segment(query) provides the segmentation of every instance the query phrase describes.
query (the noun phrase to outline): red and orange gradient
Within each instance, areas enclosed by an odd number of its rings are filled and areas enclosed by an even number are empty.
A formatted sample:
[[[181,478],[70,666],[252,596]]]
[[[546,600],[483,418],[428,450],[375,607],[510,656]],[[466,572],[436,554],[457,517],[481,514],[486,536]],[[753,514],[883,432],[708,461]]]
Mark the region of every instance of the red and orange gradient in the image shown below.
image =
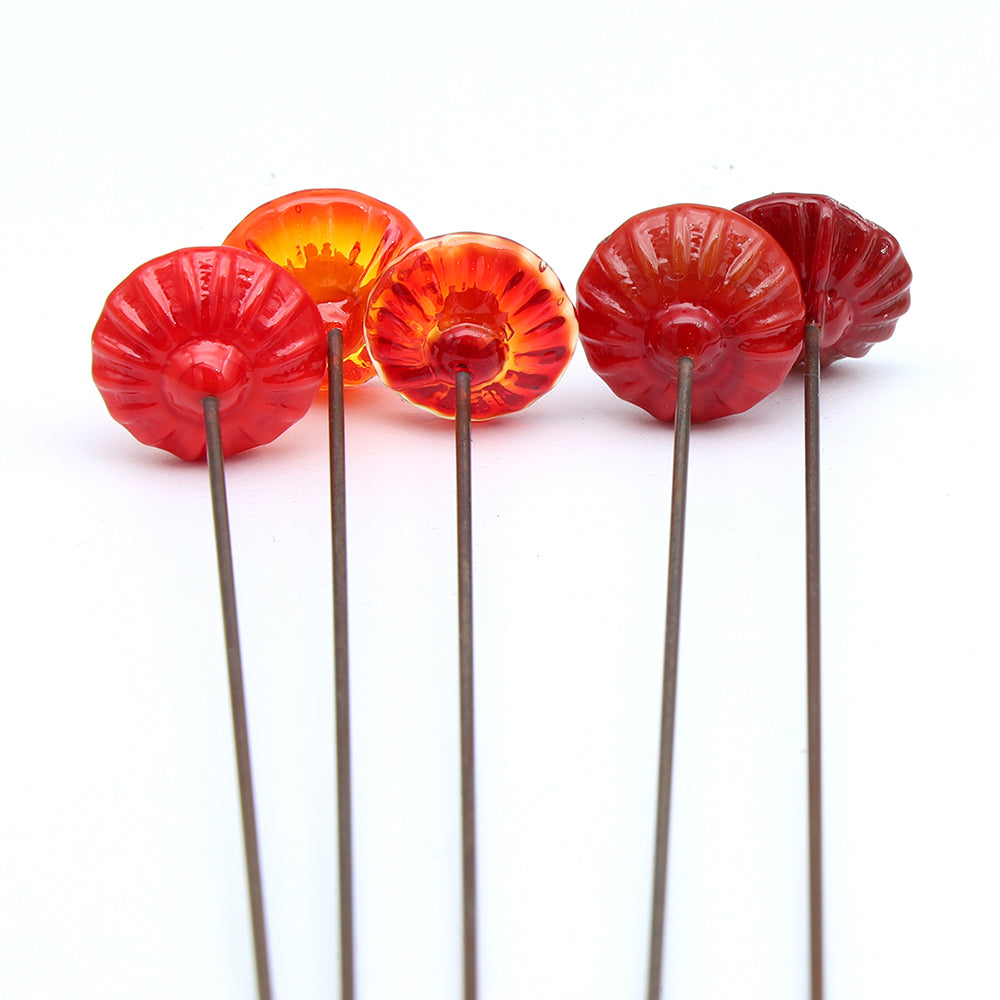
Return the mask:
[[[346,385],[360,385],[375,373],[364,342],[363,325],[364,310],[369,291],[388,263],[422,238],[420,233],[405,215],[393,207],[366,195],[344,189],[311,189],[282,196],[254,209],[227,237],[224,243],[264,256],[285,268],[303,285],[317,305],[327,328],[341,326],[344,344],[344,380]]]
[[[383,381],[414,404],[446,417],[456,415],[456,373],[467,370],[471,375],[471,419],[483,420],[522,409],[555,385],[571,358],[579,332],[573,304],[557,277],[538,256],[513,241],[494,236],[462,233],[438,237],[418,243],[389,266],[372,290],[367,309],[366,334],[371,355]]]

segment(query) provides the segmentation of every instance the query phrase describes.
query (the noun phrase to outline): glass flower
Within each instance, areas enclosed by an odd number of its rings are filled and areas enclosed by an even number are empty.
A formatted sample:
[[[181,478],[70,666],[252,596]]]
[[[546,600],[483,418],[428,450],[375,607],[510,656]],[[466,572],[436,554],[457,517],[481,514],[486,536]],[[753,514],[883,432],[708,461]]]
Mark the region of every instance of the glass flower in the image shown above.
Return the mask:
[[[389,266],[370,293],[366,321],[366,338],[372,359],[383,381],[415,404],[443,416],[455,415],[455,374],[462,369],[471,373],[471,416],[478,421],[522,409],[555,384],[571,358],[577,338],[577,322],[572,302],[557,277],[540,258],[519,244],[497,236],[462,233],[438,237],[418,243]]]
[[[685,204],[648,210],[626,221],[597,247],[577,282],[581,341],[590,364],[618,396],[643,408],[660,420],[673,420],[676,405],[678,360],[685,355],[693,359],[692,421],[700,422],[747,410],[779,386],[794,363],[803,340],[804,308],[799,282],[793,264],[774,238],[744,217],[720,208]]]
[[[365,382],[375,374],[363,340],[363,313],[369,290],[387,263],[421,238],[421,234],[404,214],[391,206],[366,195],[343,189],[312,189],[285,195],[256,208],[227,237],[224,243],[259,254],[283,266],[302,283],[317,304],[328,329],[339,325],[344,337],[344,384],[355,385]]]
[[[195,460],[206,454],[202,400],[210,394],[218,399],[223,454],[230,455],[271,441],[308,412],[326,370],[326,331],[318,310],[302,286],[278,266],[258,255],[228,247],[183,249],[141,265],[110,294],[93,333],[93,378],[112,416],[143,443],[164,449],[185,460]]]
[[[783,247],[795,265],[803,287],[808,322],[820,327],[820,361],[825,366],[843,357],[863,357],[874,343],[885,340],[893,333],[897,320],[909,308],[912,273],[895,237],[828,196],[784,193],[771,195],[741,204],[735,209],[768,231]]]

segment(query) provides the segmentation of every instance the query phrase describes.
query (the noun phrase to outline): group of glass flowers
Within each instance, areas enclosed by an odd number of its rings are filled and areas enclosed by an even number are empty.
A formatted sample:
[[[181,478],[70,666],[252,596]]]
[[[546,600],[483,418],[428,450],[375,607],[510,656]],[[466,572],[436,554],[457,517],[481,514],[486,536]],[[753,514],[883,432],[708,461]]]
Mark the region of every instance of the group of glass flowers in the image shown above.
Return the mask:
[[[472,420],[518,411],[556,384],[580,339],[590,364],[616,394],[663,420],[674,419],[679,358],[693,359],[692,420],[699,422],[745,411],[778,387],[802,355],[805,324],[820,327],[822,363],[866,354],[873,343],[888,338],[909,304],[910,269],[894,236],[825,195],[775,194],[728,209],[689,204],[652,209],[629,219],[598,245],[578,280],[576,308],[559,280],[539,257],[510,239],[467,232],[424,239],[408,218],[392,206],[354,191],[327,189],[295,192],[254,209],[219,246],[181,249],[141,265],[110,294],[93,333],[93,376],[109,410],[138,440],[192,461],[205,455],[204,397],[218,398],[223,450],[226,456],[271,441],[308,412],[326,373],[328,329],[342,329],[345,384],[358,385],[374,374],[415,404],[445,416],[455,415],[455,373],[470,372]]]
[[[218,247],[186,248],[141,265],[110,294],[93,333],[93,376],[110,412],[139,440],[191,461],[209,455],[260,1000],[271,995],[228,537],[221,458],[269,442],[306,414],[331,366],[331,497],[334,514],[335,648],[343,996],[354,996],[343,476],[342,388],[378,376],[416,405],[457,420],[460,682],[462,701],[463,882],[465,997],[477,997],[471,604],[471,501],[468,482],[468,423],[521,410],[556,383],[580,338],[590,364],[616,394],[664,421],[676,420],[675,499],[684,493],[688,423],[744,412],[776,389],[805,354],[808,387],[818,390],[818,365],[866,354],[873,343],[888,338],[909,304],[910,269],[893,236],[832,199],[819,195],[775,194],[727,210],[688,203],[650,210],[630,218],[597,246],[578,280],[576,308],[551,268],[523,246],[501,237],[462,233],[424,240],[407,217],[387,204],[347,190],[308,190],[276,199],[251,212]],[[809,584],[810,912],[813,998],[822,998],[822,877],[819,769],[818,438],[807,393],[807,557]],[[648,995],[660,996],[684,499],[671,515],[671,549]]]

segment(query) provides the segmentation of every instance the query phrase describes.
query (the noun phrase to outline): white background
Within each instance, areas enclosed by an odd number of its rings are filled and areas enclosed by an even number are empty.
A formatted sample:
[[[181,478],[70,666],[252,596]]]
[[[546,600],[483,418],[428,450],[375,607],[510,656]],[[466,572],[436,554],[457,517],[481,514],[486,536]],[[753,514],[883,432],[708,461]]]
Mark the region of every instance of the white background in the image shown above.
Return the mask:
[[[206,470],[140,446],[110,419],[90,379],[90,334],[108,292],[141,262],[181,246],[216,244],[258,203],[307,186],[353,187],[399,206],[426,235],[459,230],[497,231],[538,251],[571,290],[596,243],[636,211],[681,200],[728,206],[778,189],[828,193],[896,233],[915,272],[912,310],[866,360],[835,365],[823,382],[824,685],[829,1000],[995,998],[998,933],[996,462],[997,11],[992,3],[495,3],[98,3],[25,3],[6,15],[0,68],[2,147],[4,586],[0,699],[0,996],[7,1000],[248,1000],[254,984]],[[644,997],[672,431],[612,395],[579,353],[557,389],[521,415],[475,428],[473,445],[483,1000],[617,1000]],[[665,991],[668,1000],[800,1000],[808,991],[801,374],[748,414],[696,428],[692,440]],[[347,417],[359,1000],[442,1000],[461,997],[453,429],[373,384],[350,395]],[[338,996],[326,413],[319,405],[280,440],[227,465],[276,1000]]]

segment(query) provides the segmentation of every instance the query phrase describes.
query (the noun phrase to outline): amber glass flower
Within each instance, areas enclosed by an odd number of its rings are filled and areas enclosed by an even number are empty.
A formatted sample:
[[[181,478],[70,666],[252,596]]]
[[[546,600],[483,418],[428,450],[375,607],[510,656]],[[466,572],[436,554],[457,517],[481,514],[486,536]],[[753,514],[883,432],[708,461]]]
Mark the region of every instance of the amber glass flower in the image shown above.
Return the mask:
[[[572,302],[557,277],[535,254],[511,240],[480,234],[452,234],[420,242],[391,264],[371,291],[366,318],[366,337],[370,354],[383,381],[415,404],[447,417],[455,414],[455,374],[462,369],[471,372],[471,418],[481,420],[520,410],[553,386],[570,360],[577,338],[577,322]]]
[[[283,266],[302,283],[317,304],[327,328],[341,326],[344,342],[344,382],[349,385],[362,384],[375,374],[363,340],[363,312],[370,288],[388,262],[422,237],[406,215],[391,206],[366,195],[344,189],[314,189],[289,194],[269,202],[252,211],[226,238],[225,243],[255,252]]]
[[[674,419],[679,358],[693,358],[692,420],[699,422],[747,410],[779,386],[794,363],[803,340],[804,310],[799,282],[792,263],[773,237],[744,217],[724,209],[688,204],[648,210],[627,221],[597,247],[577,283],[580,338],[591,366],[619,396],[642,407],[660,420]]]
[[[314,399],[326,369],[326,332],[315,304],[299,283],[268,259],[229,247],[183,249],[141,265],[111,293],[93,332],[93,378],[112,416],[143,443],[164,449],[188,461],[205,455],[205,430],[202,403],[206,395],[218,398],[223,451],[226,456],[269,442],[306,414]]]
[[[771,233],[789,255],[797,269],[803,288],[808,321],[820,327],[820,359],[823,366],[845,357],[862,358],[874,343],[889,339],[899,318],[909,308],[912,273],[898,242],[891,234],[830,197],[817,194],[774,194],[745,203],[735,209]]]

